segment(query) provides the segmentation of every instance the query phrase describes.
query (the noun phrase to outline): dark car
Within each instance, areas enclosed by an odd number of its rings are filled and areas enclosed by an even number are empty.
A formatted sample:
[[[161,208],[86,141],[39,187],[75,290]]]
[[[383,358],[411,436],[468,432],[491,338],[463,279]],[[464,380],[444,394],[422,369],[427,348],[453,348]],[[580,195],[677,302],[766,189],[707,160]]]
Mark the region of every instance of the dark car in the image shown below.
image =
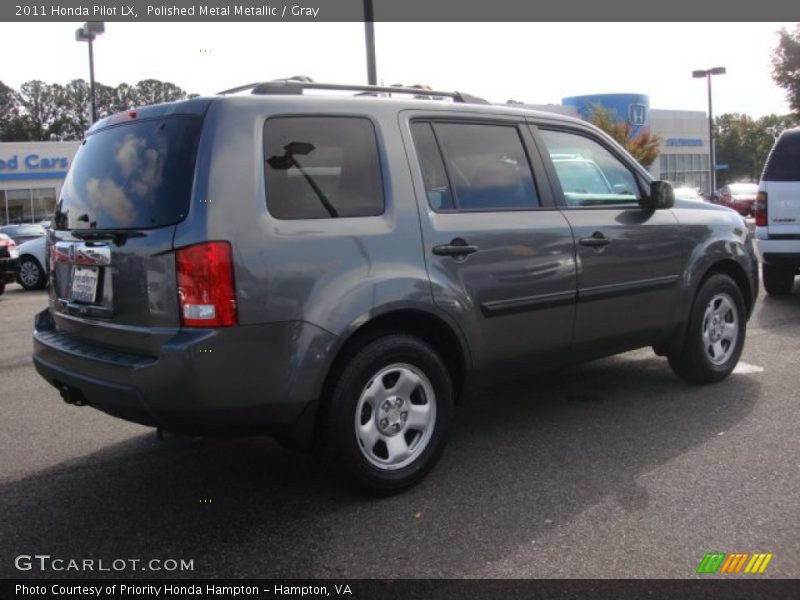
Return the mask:
[[[719,196],[719,204],[733,209],[743,216],[747,217],[752,215],[754,210],[754,205],[758,191],[758,184],[754,183],[735,183],[723,186],[718,192]]]
[[[6,235],[0,232],[0,295],[4,294],[6,284],[14,282],[17,278],[19,267],[18,251],[15,241]]]
[[[4,233],[13,239],[18,246],[27,241],[45,236],[47,230],[40,224],[19,224],[17,225],[7,225],[0,228],[0,233]]]
[[[378,492],[398,491],[420,480],[441,454],[458,400],[490,383],[528,376],[532,372],[648,346],[667,359],[677,375],[693,383],[713,383],[728,376],[738,362],[758,288],[758,270],[750,235],[739,215],[717,206],[674,199],[670,184],[656,180],[607,135],[584,121],[520,108],[495,106],[461,93],[430,92],[431,99],[399,99],[420,90],[353,86],[354,95],[303,92],[343,87],[297,81],[277,81],[239,88],[228,94],[147,107],[106,117],[92,126],[73,161],[56,208],[51,234],[49,308],[37,315],[33,337],[35,369],[71,404],[92,406],[114,416],[171,431],[199,434],[268,434],[294,446],[313,447],[356,485]]]

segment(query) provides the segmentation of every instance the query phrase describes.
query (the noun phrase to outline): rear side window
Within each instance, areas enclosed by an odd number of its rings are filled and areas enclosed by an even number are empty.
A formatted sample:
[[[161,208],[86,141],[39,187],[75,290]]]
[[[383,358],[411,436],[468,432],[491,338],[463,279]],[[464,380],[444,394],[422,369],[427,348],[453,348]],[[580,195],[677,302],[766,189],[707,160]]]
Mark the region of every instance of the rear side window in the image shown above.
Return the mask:
[[[444,158],[444,162],[456,209],[463,211],[480,210],[515,210],[530,209],[540,206],[530,167],[521,137],[515,125],[460,123],[432,123],[433,130]],[[442,199],[442,208],[446,210],[447,194]],[[418,150],[424,146],[418,141]],[[428,189],[429,201],[432,189]]]
[[[202,117],[175,116],[167,118],[135,121],[101,130],[88,136],[77,153],[64,183],[54,218],[55,229],[136,229],[155,228],[177,223],[185,217],[189,207],[197,150],[202,124]]]
[[[767,160],[762,179],[768,181],[800,181],[800,129],[782,135],[776,143]]]
[[[279,220],[377,216],[384,213],[384,197],[375,129],[370,119],[356,117],[279,117],[266,120],[264,128],[265,175],[268,211]]]

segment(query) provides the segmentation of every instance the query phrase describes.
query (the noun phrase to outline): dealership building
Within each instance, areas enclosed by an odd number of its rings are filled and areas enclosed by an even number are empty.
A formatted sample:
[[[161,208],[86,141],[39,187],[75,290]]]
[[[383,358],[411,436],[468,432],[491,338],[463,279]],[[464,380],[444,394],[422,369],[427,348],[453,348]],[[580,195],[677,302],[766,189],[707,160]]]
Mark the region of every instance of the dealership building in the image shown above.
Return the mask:
[[[594,105],[602,106],[618,119],[625,119],[631,126],[631,138],[648,129],[660,137],[659,158],[648,168],[654,178],[668,180],[677,186],[684,185],[705,191],[709,189],[709,135],[707,114],[703,111],[650,109],[649,96],[643,94],[617,93],[567,97],[563,99],[561,105],[524,105],[535,109],[588,119]]]
[[[59,196],[67,170],[79,146],[80,142],[14,142],[0,144],[0,225],[12,223],[29,223],[50,219],[55,209],[56,200]]]
[[[561,105],[522,105],[530,108],[588,119],[592,106],[599,103],[618,118],[626,119],[631,126],[633,136],[646,129],[661,137],[659,157],[649,170],[656,179],[666,179],[676,185],[685,185],[708,191],[709,147],[708,119],[704,111],[663,110],[650,108],[648,96],[641,94],[601,94],[563,98]],[[0,224],[37,222],[51,217],[68,168],[79,146],[80,142],[14,142],[0,144]]]

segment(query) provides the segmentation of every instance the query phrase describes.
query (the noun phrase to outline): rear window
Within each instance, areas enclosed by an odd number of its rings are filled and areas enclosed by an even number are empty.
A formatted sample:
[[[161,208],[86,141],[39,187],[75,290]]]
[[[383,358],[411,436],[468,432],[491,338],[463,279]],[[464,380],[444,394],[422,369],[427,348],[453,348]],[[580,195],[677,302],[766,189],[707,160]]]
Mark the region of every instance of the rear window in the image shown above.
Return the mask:
[[[800,128],[789,132],[784,133],[779,139],[772,150],[767,160],[762,178],[763,180],[772,181],[800,181]]]
[[[264,130],[265,175],[268,211],[279,220],[377,216],[384,213],[384,197],[375,130],[371,120],[360,117],[278,117],[267,120]]]
[[[137,121],[105,129],[88,136],[80,148],[64,183],[54,218],[55,229],[140,229],[161,227],[179,222],[186,216],[189,206],[197,150],[202,124],[202,117],[174,116],[168,118]]]

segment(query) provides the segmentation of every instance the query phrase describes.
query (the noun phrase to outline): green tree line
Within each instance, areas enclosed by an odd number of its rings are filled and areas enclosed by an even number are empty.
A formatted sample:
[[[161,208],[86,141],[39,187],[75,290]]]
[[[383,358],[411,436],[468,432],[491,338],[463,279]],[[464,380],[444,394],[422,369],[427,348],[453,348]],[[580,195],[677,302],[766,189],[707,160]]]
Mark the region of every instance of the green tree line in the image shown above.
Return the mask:
[[[34,80],[23,83],[17,91],[0,81],[0,141],[21,141],[80,140],[89,126],[90,84],[82,79],[75,79],[64,85]],[[123,83],[114,87],[95,82],[95,93],[98,118],[139,106],[174,101],[196,96],[196,94],[188,94],[175,84],[154,79],[145,79],[133,85]]]
[[[728,169],[717,172],[717,187],[737,181],[758,181],[769,153],[776,139],[784,129],[794,126],[798,119],[796,115],[779,115],[771,114],[755,119],[745,114],[729,113],[715,117],[714,122],[715,151],[716,163],[728,165]]]

